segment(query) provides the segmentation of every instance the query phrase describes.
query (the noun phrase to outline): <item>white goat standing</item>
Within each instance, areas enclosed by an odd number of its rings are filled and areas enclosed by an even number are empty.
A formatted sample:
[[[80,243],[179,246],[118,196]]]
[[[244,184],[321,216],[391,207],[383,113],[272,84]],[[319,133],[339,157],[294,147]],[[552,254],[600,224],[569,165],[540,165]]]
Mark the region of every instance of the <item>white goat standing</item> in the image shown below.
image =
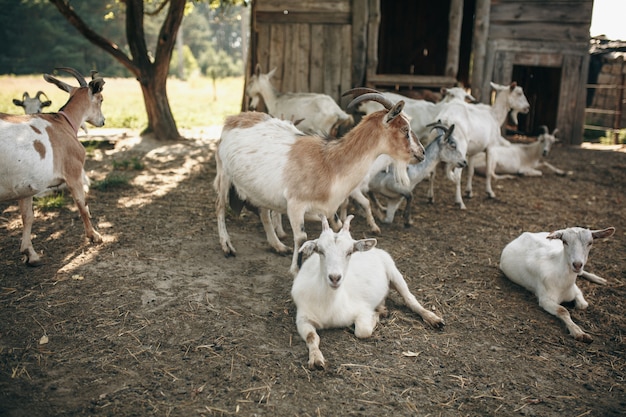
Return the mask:
[[[290,92],[280,93],[272,86],[271,79],[276,71],[276,67],[266,74],[261,74],[261,67],[257,65],[255,73],[249,80],[246,89],[246,95],[251,98],[250,109],[255,111],[261,98],[264,102],[270,115],[279,118],[293,121],[297,121],[298,128],[306,133],[313,133],[337,137],[340,126],[351,126],[354,122],[352,116],[343,111],[335,101],[328,95],[317,93],[299,93]]]
[[[534,176],[541,176],[543,172],[538,169],[544,167],[560,175],[566,175],[565,171],[559,169],[542,159],[548,155],[552,146],[559,140],[555,137],[559,130],[555,128],[551,134],[546,126],[541,126],[543,133],[540,134],[535,142],[527,144],[512,144],[508,146],[500,146],[496,147],[492,150],[490,163],[494,166],[491,170],[493,173],[493,179],[508,179],[517,178],[513,175]],[[486,162],[484,153],[480,153],[471,158],[470,168],[483,175],[486,173]]]
[[[293,256],[290,272],[295,275],[298,270],[298,248],[306,239],[304,228],[305,214],[330,216],[334,215],[340,205],[361,181],[376,158],[382,154],[389,154],[398,166],[397,171],[402,182],[409,184],[405,166],[414,160],[423,159],[423,148],[414,141],[407,118],[402,114],[403,102],[393,105],[378,93],[358,95],[350,104],[350,108],[365,100],[377,100],[383,103],[387,109],[367,116],[353,129],[340,139],[331,141],[316,135],[304,135],[290,122],[271,117],[263,113],[247,112],[228,117],[223,128],[216,155],[216,175],[214,186],[217,193],[216,206],[218,229],[222,250],[227,257],[236,253],[226,229],[225,214],[230,188],[234,186],[240,198],[259,208],[268,241],[278,253],[285,253],[290,250],[278,239],[269,212],[287,213],[294,238]]]
[[[409,308],[421,316],[424,321],[434,328],[441,328],[444,324],[444,320],[432,312],[422,307],[415,297],[410,291],[405,280],[388,253],[374,247],[377,243],[376,239],[353,240],[349,231],[350,222],[353,216],[349,215],[340,232],[336,234],[331,230],[325,217],[322,218],[322,231],[318,239],[305,242],[298,251],[306,255],[310,255],[295,278],[292,287],[291,294],[297,309],[296,324],[299,335],[305,341],[309,351],[308,365],[310,369],[325,368],[325,360],[319,348],[320,338],[315,329],[323,329],[344,327],[355,324],[354,335],[359,338],[370,337],[379,320],[379,316],[386,314],[385,300],[391,287],[397,290]]]
[[[576,308],[585,309],[589,306],[576,283],[577,275],[599,284],[605,284],[606,280],[583,270],[594,239],[611,237],[615,231],[614,227],[594,231],[578,227],[573,227],[548,233],[546,232],[534,233],[525,232],[504,247],[501,255],[500,268],[509,279],[535,294],[541,307],[548,312],[556,316],[564,322],[570,334],[577,340],[590,343],[593,338],[573,322],[567,309],[560,304],[564,302],[574,301]]]
[[[45,93],[41,91],[38,91],[35,96],[31,98],[28,92],[24,92],[21,100],[13,99],[13,104],[20,107],[23,107],[26,114],[32,114],[41,113],[45,107],[51,106],[51,102]],[[45,97],[45,101],[42,101],[41,96]]]
[[[72,74],[78,81],[81,87],[73,87],[49,75],[44,75],[45,80],[70,93],[69,101],[56,113],[25,115],[0,114],[0,201],[18,201],[23,224],[23,230],[20,251],[25,254],[27,264],[33,266],[41,264],[41,258],[33,248],[30,235],[34,218],[32,204],[33,196],[65,183],[73,197],[84,224],[86,236],[95,243],[102,242],[102,237],[96,232],[91,224],[89,210],[85,203],[85,193],[83,185],[85,150],[77,137],[78,127],[86,121],[96,126],[104,126],[105,119],[101,111],[103,79],[92,74],[93,80],[88,84],[80,73],[70,68],[57,68]]]

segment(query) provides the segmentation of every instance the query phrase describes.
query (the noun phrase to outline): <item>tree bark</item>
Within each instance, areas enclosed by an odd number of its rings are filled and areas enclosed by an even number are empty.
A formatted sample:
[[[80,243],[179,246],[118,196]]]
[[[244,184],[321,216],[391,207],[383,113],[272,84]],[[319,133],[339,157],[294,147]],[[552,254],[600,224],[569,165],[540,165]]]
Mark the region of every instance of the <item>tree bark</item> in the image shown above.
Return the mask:
[[[157,140],[177,140],[181,138],[171,111],[166,91],[167,78],[171,57],[175,44],[176,36],[182,22],[186,0],[162,0],[169,4],[167,15],[160,30],[153,61],[151,58],[145,42],[143,19],[144,15],[144,0],[120,0],[126,7],[126,35],[132,57],[132,60],[112,42],[96,33],[78,16],[70,5],[68,0],[49,0],[60,12],[85,38],[111,55],[129,70],[140,82],[147,114],[148,125],[142,133],[153,133]]]

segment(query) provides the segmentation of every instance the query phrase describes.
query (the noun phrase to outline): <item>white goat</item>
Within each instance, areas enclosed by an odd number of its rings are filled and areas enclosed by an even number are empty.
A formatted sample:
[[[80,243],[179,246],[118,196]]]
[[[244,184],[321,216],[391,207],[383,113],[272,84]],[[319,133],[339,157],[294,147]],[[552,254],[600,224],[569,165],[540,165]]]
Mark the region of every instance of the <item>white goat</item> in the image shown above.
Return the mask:
[[[500,268],[509,279],[535,294],[541,307],[548,312],[556,316],[564,322],[570,334],[577,340],[590,343],[593,338],[573,322],[567,309],[560,304],[564,302],[574,301],[576,308],[585,309],[589,306],[576,283],[577,275],[599,284],[605,284],[606,280],[583,270],[594,239],[611,237],[616,229],[612,227],[601,230],[591,230],[578,227],[574,227],[547,233],[548,232],[533,233],[525,232],[507,245],[501,253]]]
[[[34,218],[32,203],[32,196],[65,183],[73,197],[84,224],[86,236],[95,243],[102,242],[102,237],[94,229],[91,223],[89,211],[85,203],[85,193],[83,187],[83,167],[85,159],[85,149],[78,140],[77,135],[79,126],[86,121],[96,126],[103,126],[105,120],[101,111],[103,79],[94,75],[94,79],[88,84],[80,73],[70,68],[58,68],[74,75],[81,87],[73,87],[49,75],[44,75],[45,80],[70,93],[69,101],[56,113],[25,115],[16,115],[0,114],[0,201],[18,201],[24,229],[20,247],[21,253],[25,254],[27,264],[33,266],[41,264],[41,258],[33,248],[30,235]]]
[[[263,99],[269,114],[275,117],[294,121],[298,120],[298,128],[306,133],[313,133],[337,137],[340,126],[348,127],[354,124],[353,117],[343,111],[335,101],[328,95],[317,93],[298,93],[290,92],[280,93],[272,86],[271,79],[276,71],[276,67],[266,74],[261,74],[261,67],[257,65],[255,73],[249,80],[246,89],[246,95],[251,98],[250,109],[255,111],[261,98]]]
[[[492,169],[494,179],[507,179],[516,178],[515,175],[530,176],[541,176],[543,172],[538,169],[544,167],[549,169],[559,175],[566,175],[566,172],[555,167],[541,158],[547,156],[551,149],[552,145],[558,141],[555,135],[559,132],[556,128],[551,134],[546,126],[541,126],[543,133],[540,134],[535,142],[527,144],[512,144],[508,146],[500,146],[493,148],[490,163],[494,165]],[[486,171],[485,153],[479,153],[470,160],[469,170],[474,170],[480,174],[484,175]]]
[[[267,238],[276,251],[284,253],[289,250],[277,237],[270,216],[271,210],[288,215],[294,239],[293,257],[290,272],[295,275],[298,269],[298,248],[306,239],[304,228],[304,214],[332,216],[349,194],[360,182],[378,155],[387,154],[394,158],[399,175],[404,183],[410,182],[406,173],[406,165],[416,159],[423,159],[423,148],[414,141],[407,118],[402,114],[403,102],[392,105],[379,94],[358,95],[350,104],[349,109],[364,100],[377,100],[384,103],[388,110],[377,112],[363,118],[357,126],[340,139],[331,141],[316,135],[303,135],[292,123],[255,112],[248,112],[228,117],[222,131],[221,138],[216,155],[217,172],[214,184],[217,194],[216,206],[218,229],[222,249],[226,256],[236,255],[225,225],[225,211],[230,188],[234,186],[241,199],[259,208]],[[350,94],[357,94],[356,90],[350,90]]]
[[[488,171],[491,166],[489,165],[490,153],[493,147],[509,143],[501,137],[500,126],[504,120],[498,120],[495,116],[503,114],[505,119],[507,113],[511,110],[509,97],[513,96],[513,92],[518,92],[522,89],[514,83],[505,88],[496,88],[496,97],[493,106],[473,105],[457,100],[447,103],[437,116],[436,119],[447,125],[456,124],[459,149],[464,153],[468,159],[481,152],[486,152],[487,167]],[[454,173],[448,175],[455,181],[455,202],[462,209],[466,208],[461,195],[461,178],[462,168],[455,168],[449,165],[447,167],[448,172],[453,169]],[[486,192],[490,198],[496,198],[491,185],[492,171],[486,172]],[[472,197],[472,184],[473,172],[468,171],[466,193],[468,197]],[[522,92],[524,98],[516,111],[528,111],[528,102]],[[430,200],[434,201],[433,181],[431,180],[428,196]],[[498,86],[492,82],[492,86]],[[515,97],[519,98],[516,93]]]
[[[330,228],[325,217],[321,218],[323,229],[318,239],[304,242],[299,251],[306,255],[310,255],[295,278],[292,287],[291,294],[297,309],[296,325],[299,334],[306,343],[309,353],[308,365],[310,369],[325,368],[325,360],[319,348],[320,338],[315,329],[323,329],[355,326],[354,335],[359,338],[370,337],[381,316],[386,314],[385,300],[391,287],[397,290],[409,308],[421,316],[426,323],[435,328],[441,328],[444,324],[443,319],[427,309],[423,308],[409,289],[406,282],[389,254],[381,249],[373,248],[377,243],[376,239],[353,240],[349,231],[350,222],[353,216],[348,216],[340,232],[335,234]]]
[[[23,100],[13,99],[13,104],[20,107],[23,107],[26,114],[32,114],[41,113],[45,107],[51,106],[51,102],[45,93],[41,91],[38,91],[35,96],[31,98],[28,92],[24,92],[22,99]],[[45,96],[45,100],[42,101],[41,96]]]
[[[383,195],[387,198],[386,215],[382,221],[387,224],[392,223],[396,212],[402,202],[406,199],[406,204],[404,212],[404,225],[408,228],[411,224],[411,205],[414,187],[427,178],[435,169],[440,162],[448,163],[455,167],[464,168],[467,164],[465,157],[458,149],[456,140],[453,135],[455,125],[451,125],[448,129],[445,125],[436,124],[432,128],[438,131],[436,138],[425,149],[424,161],[416,164],[410,164],[408,168],[410,183],[408,187],[397,182],[392,167],[386,171],[380,171],[370,179],[368,186],[369,195],[373,202],[377,202],[375,194]]]
[[[421,142],[426,144],[431,130],[428,125],[432,124],[436,120],[436,116],[445,104],[455,100],[474,102],[477,101],[473,96],[460,87],[454,87],[450,88],[441,88],[442,100],[436,103],[425,100],[413,99],[391,92],[383,92],[382,94],[394,104],[401,100],[405,101],[404,111],[410,119],[411,128]],[[375,102],[365,102],[359,107],[359,111],[365,114],[369,114],[382,109],[381,105]]]

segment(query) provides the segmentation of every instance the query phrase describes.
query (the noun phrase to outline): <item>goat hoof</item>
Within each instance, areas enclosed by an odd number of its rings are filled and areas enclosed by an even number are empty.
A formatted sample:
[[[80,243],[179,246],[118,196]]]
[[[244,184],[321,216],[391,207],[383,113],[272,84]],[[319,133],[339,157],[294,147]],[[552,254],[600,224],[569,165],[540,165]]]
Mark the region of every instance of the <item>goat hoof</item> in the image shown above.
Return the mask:
[[[586,343],[591,343],[593,342],[593,338],[588,334],[587,333],[583,333],[579,335],[578,335],[575,337],[577,341],[583,342]]]
[[[34,261],[28,260],[26,261],[26,265],[29,267],[38,267],[43,265],[43,263],[41,259],[36,259],[38,260],[32,260]]]

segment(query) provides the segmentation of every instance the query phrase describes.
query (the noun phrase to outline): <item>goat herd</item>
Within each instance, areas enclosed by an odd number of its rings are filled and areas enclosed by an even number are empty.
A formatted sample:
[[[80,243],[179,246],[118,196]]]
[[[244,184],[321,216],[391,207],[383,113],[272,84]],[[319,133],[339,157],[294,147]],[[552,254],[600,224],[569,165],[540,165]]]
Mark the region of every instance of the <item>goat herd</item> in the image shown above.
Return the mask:
[[[262,98],[269,114],[251,111],[227,117],[216,153],[216,175],[215,179],[217,224],[221,247],[226,257],[237,254],[226,229],[226,208],[237,200],[257,208],[268,242],[277,253],[292,253],[290,272],[295,277],[291,294],[297,308],[296,328],[309,349],[309,368],[323,368],[325,364],[316,330],[354,325],[356,337],[370,337],[384,309],[385,299],[390,288],[396,288],[409,307],[435,328],[445,325],[443,319],[423,308],[411,292],[388,252],[376,248],[376,239],[353,240],[348,229],[353,216],[346,213],[350,197],[364,209],[368,224],[373,233],[380,233],[373,211],[384,223],[392,223],[397,210],[405,200],[404,223],[409,227],[412,191],[418,183],[430,177],[429,199],[433,200],[434,172],[439,163],[446,163],[446,176],[456,184],[455,202],[465,210],[461,192],[461,171],[468,168],[466,194],[471,197],[473,172],[485,173],[487,196],[495,198],[490,179],[510,175],[541,175],[540,166],[562,175],[566,173],[542,160],[555,142],[556,128],[551,134],[545,125],[535,144],[512,144],[501,136],[501,127],[510,113],[515,124],[518,112],[527,113],[530,107],[521,87],[514,83],[504,86],[491,83],[496,94],[493,105],[479,104],[461,88],[442,89],[443,98],[438,104],[358,87],[343,94],[352,98],[345,113],[330,96],[310,93],[278,93],[270,82],[274,71],[263,75],[258,66],[246,89],[253,109]],[[84,172],[85,152],[76,134],[86,121],[99,128],[105,120],[101,110],[103,79],[94,72],[89,83],[73,68],[60,68],[76,77],[80,87],[73,87],[47,74],[43,78],[71,95],[58,113],[40,113],[48,103],[25,95],[22,101],[13,100],[31,114],[19,115],[0,114],[0,201],[18,201],[23,224],[20,250],[28,265],[35,266],[42,262],[30,239],[33,217],[33,197],[66,186],[77,205],[88,239],[97,244],[103,239],[93,227],[84,197],[89,181]],[[576,325],[561,302],[574,301],[577,309],[589,306],[575,282],[578,275],[602,285],[607,281],[583,270],[593,241],[614,235],[614,227],[598,230],[574,227],[547,233],[524,233],[505,246],[499,264],[506,277],[537,295],[540,306],[563,321],[572,336],[587,343],[593,339]],[[322,221],[322,233],[316,240],[306,240],[305,219]],[[286,213],[293,233],[293,251],[280,240],[286,236],[281,224],[281,215]],[[352,115],[357,111],[366,114],[356,126]],[[377,198],[381,195],[386,199],[386,207]]]

